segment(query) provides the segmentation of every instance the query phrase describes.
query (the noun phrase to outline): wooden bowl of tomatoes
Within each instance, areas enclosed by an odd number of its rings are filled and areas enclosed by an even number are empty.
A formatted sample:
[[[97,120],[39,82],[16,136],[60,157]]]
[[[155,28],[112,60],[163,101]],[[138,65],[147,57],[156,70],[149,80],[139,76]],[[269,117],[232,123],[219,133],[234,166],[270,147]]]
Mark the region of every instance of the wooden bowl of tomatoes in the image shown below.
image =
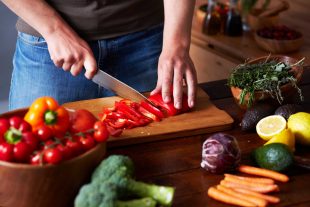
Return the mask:
[[[27,159],[22,157],[27,151],[25,146],[30,146],[34,143],[31,137],[31,132],[26,132],[29,126],[22,121],[24,120],[17,117],[24,117],[29,112],[29,108],[25,108],[5,113],[0,115],[0,176],[2,181],[0,183],[0,206],[15,207],[65,207],[72,206],[74,198],[83,184],[88,181],[93,170],[101,161],[105,157],[106,147],[106,142],[98,142],[94,145],[83,146],[82,140],[78,139],[79,134],[75,134],[74,140],[69,139],[65,142],[57,143],[55,136],[52,144],[50,140],[42,141]],[[64,152],[59,149],[67,149],[67,154],[72,155],[64,160]],[[83,114],[81,119],[80,115],[78,124],[87,125],[87,121],[83,121]],[[15,147],[10,154],[4,154],[10,149],[8,145]],[[41,130],[41,134],[44,138],[48,132]],[[17,142],[15,142],[20,136],[22,138]],[[39,136],[37,131],[35,136]],[[78,154],[76,150],[81,150]],[[59,160],[60,156],[63,160]],[[60,150],[62,154],[59,155]]]

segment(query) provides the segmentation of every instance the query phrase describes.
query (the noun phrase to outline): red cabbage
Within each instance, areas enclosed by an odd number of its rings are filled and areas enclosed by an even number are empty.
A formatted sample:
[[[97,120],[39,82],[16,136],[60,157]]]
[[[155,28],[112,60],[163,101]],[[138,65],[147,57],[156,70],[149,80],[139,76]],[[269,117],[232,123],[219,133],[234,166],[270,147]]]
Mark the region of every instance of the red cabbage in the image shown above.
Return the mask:
[[[237,140],[232,136],[227,134],[221,133],[216,133],[211,136],[205,140],[203,144],[202,151],[202,158],[201,167],[212,173],[221,173],[233,170],[237,167],[240,161],[241,155],[240,149]]]

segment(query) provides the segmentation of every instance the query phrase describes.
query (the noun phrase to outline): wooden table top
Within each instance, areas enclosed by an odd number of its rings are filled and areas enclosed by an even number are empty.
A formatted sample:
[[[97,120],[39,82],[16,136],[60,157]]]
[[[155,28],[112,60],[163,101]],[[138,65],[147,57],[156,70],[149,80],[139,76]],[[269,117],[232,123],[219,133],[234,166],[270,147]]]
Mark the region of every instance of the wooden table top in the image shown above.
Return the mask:
[[[193,20],[192,38],[192,42],[206,48],[212,49],[219,54],[224,54],[227,58],[231,59],[235,62],[243,63],[245,60],[267,55],[270,53],[261,49],[256,43],[252,32],[246,32],[243,36],[239,37],[231,37],[223,35],[222,34],[209,36],[202,33],[202,25],[198,23],[196,16]],[[299,59],[306,56],[305,64],[310,65],[310,36],[309,27],[310,15],[308,15],[309,11],[310,1],[300,0],[296,0],[292,2],[290,0],[290,9],[280,14],[279,19],[279,24],[283,24],[295,29],[296,30],[301,32],[304,36],[304,43],[300,50],[298,51],[287,54],[286,55]],[[196,0],[196,9],[201,5],[206,3],[206,0]]]
[[[160,184],[174,186],[176,190],[173,206],[196,207],[204,206],[213,207],[229,206],[213,200],[207,196],[207,189],[211,186],[218,184],[224,176],[210,173],[200,167],[202,143],[210,134],[182,137],[172,139],[133,145],[120,147],[108,148],[108,154],[122,154],[130,156],[134,161],[136,168],[136,175],[138,180]],[[226,110],[235,120],[235,125],[233,129],[225,132],[236,137],[242,152],[242,164],[249,164],[249,153],[255,148],[262,145],[263,141],[258,137],[256,133],[246,133],[241,131],[239,125],[241,116],[241,112],[237,105],[233,101],[225,80],[201,84],[201,86],[209,95],[213,103],[222,109]],[[283,206],[306,207],[310,206],[310,171],[296,167],[293,167],[288,172],[290,179],[289,183],[279,184],[281,191],[275,195],[281,197],[281,202],[276,206]],[[310,110],[310,69],[308,66],[305,70],[301,86],[305,99],[303,103],[309,113]],[[309,148],[297,147],[296,154],[310,158]]]

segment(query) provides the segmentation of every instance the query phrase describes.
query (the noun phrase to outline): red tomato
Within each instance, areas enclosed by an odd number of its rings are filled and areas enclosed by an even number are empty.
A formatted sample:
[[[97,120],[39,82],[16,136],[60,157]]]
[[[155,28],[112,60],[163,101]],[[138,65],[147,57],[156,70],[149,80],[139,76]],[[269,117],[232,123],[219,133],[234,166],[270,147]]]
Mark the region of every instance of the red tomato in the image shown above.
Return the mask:
[[[45,125],[41,125],[36,131],[36,133],[38,137],[41,141],[46,141],[52,138],[53,137],[53,133],[51,128]]]
[[[55,146],[55,141],[53,140],[48,140],[44,142],[43,143],[42,149],[46,149],[51,148],[54,144]]]
[[[0,143],[0,160],[7,161],[13,161],[14,157],[14,151],[13,153],[14,145],[4,142],[2,143]]]
[[[82,145],[79,141],[74,141],[68,140],[66,143],[66,147],[67,147],[71,150],[72,154],[72,157],[75,157],[83,153],[84,151],[84,149]]]
[[[109,137],[109,132],[108,132],[106,124],[102,122],[98,121],[94,124],[94,139],[98,142],[102,142],[106,141]]]
[[[73,153],[74,153],[72,149],[72,148],[69,147],[61,144],[59,144],[56,146],[58,150],[62,153],[63,157],[63,160],[67,160],[71,159],[74,155]]]
[[[56,164],[60,163],[63,159],[63,157],[61,151],[57,148],[52,148],[44,150],[43,159],[46,163],[52,164]]]
[[[31,154],[32,153],[31,146],[30,146],[24,142],[19,142],[15,144],[14,147],[13,151],[14,155],[14,160],[20,162],[24,162],[28,161]]]
[[[30,157],[30,164],[33,165],[39,165],[43,164],[43,162],[42,151],[38,151],[40,152],[37,152],[33,155]]]
[[[71,117],[71,128],[70,130],[74,133],[80,132],[84,132],[93,128],[94,124],[97,120],[97,119],[92,113],[87,110],[83,109],[80,109],[74,112],[73,113]]]
[[[84,137],[82,136],[79,137],[79,141],[82,145],[84,150],[87,151],[93,148],[96,144],[95,140],[91,135],[87,134]]]

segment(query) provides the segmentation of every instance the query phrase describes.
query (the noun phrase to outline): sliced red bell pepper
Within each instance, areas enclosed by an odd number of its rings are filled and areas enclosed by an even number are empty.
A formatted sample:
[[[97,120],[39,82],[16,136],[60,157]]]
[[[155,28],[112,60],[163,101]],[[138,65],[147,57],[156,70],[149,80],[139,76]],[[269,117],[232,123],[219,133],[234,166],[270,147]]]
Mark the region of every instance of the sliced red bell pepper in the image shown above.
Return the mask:
[[[160,118],[143,107],[142,104],[141,105],[138,110],[146,117],[147,117],[153,120],[154,121],[159,121],[162,119]]]
[[[156,93],[158,94],[151,95],[148,99],[157,106],[169,116],[173,116],[181,113],[186,112],[190,109],[187,102],[187,95],[185,94],[183,94],[182,99],[182,107],[181,109],[177,109],[174,107],[174,103],[172,99],[169,103],[165,103],[163,100],[161,93]]]
[[[140,103],[141,107],[142,107],[146,110],[160,119],[160,120],[165,117],[165,114],[159,109],[154,106],[148,102],[147,101],[143,101]]]

